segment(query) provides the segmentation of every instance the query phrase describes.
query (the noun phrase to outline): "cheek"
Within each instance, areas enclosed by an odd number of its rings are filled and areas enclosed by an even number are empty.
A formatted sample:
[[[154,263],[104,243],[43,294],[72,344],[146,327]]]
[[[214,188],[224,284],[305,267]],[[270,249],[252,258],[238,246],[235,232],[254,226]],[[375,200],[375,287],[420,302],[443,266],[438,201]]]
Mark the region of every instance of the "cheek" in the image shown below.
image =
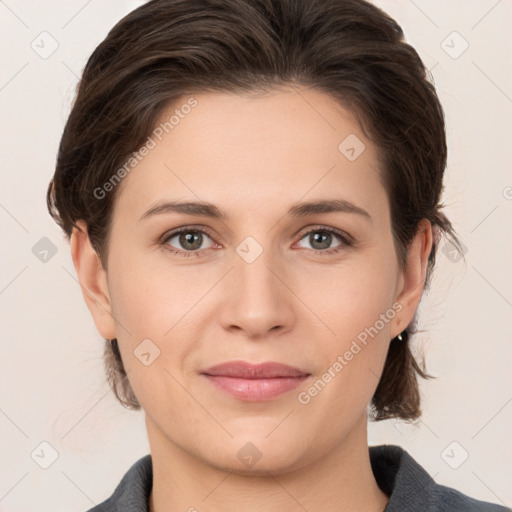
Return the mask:
[[[387,311],[393,306],[397,276],[397,267],[395,261],[381,252],[379,256],[373,255],[359,261],[327,270],[320,268],[311,273],[306,280],[302,282],[302,290],[299,295],[308,298],[307,302],[315,312],[326,324],[326,336],[330,339],[338,340],[342,343],[357,336],[361,331],[374,325],[379,319],[381,315],[388,312],[387,319],[393,319],[396,310]],[[385,330],[390,326],[387,321],[383,327],[379,321],[379,330]]]
[[[367,268],[351,268],[351,272],[338,272],[339,280],[335,281],[318,277],[316,283],[323,286],[324,296],[320,292],[320,287],[310,287],[312,303],[322,305],[316,310],[328,328],[322,329],[322,334],[316,338],[317,350],[316,355],[321,362],[318,374],[310,387],[304,389],[298,401],[309,421],[318,422],[319,427],[327,422],[341,435],[348,426],[352,425],[365,410],[375,391],[385,362],[390,340],[389,330],[393,319],[397,313],[397,308],[393,306],[393,276],[391,271],[385,272]]]
[[[151,259],[141,253],[116,259],[112,252],[112,263],[109,280],[114,317],[123,328],[117,328],[119,345],[125,369],[134,390],[141,403],[153,403],[156,396],[180,396],[179,386],[173,381],[171,374],[181,381],[179,375],[193,371],[191,365],[195,360],[189,356],[198,350],[204,327],[214,315],[210,315],[205,297],[225,271],[205,265],[199,271],[191,265],[170,264],[163,254]],[[144,357],[153,361],[147,366],[143,366]]]
[[[161,255],[155,258],[146,258],[141,254],[115,259],[115,255],[112,255],[113,266],[109,278],[112,302],[115,314],[128,330],[135,342],[137,337],[161,339],[189,311],[211,285],[214,278],[210,280],[204,272],[193,271],[191,266],[187,267],[178,265],[165,264],[165,255]],[[158,265],[153,262],[156,258]]]
[[[352,407],[358,408],[370,399],[377,385],[386,357],[390,339],[389,332],[393,321],[401,308],[394,301],[397,272],[397,264],[393,252],[388,255],[376,252],[364,261],[339,269],[329,274],[310,275],[309,283],[314,282],[315,286],[304,283],[303,296],[309,297],[316,313],[323,320],[322,336],[317,340],[318,350],[323,363],[320,387],[325,383],[325,390],[320,393],[324,396],[318,402],[338,404],[343,410],[348,410]]]
[[[183,267],[170,270],[154,266],[150,259],[145,259],[140,255],[131,255],[120,258],[112,251],[109,275],[109,284],[114,316],[118,324],[117,332],[120,351],[131,386],[144,409],[149,412],[163,404],[162,400],[168,401],[169,410],[175,408],[179,401],[180,410],[187,406],[183,401],[182,390],[172,377],[182,380],[179,368],[190,350],[189,341],[191,332],[187,312],[192,309],[203,293],[204,284],[193,282],[183,272]],[[168,421],[172,423],[174,419],[169,417]]]

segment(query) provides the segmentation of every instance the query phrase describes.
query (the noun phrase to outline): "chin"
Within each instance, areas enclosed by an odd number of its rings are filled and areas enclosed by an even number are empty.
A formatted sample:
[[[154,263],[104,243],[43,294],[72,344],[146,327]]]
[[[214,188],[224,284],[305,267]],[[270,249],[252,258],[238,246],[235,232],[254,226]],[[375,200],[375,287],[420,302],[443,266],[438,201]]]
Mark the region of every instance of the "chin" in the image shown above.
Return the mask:
[[[242,439],[236,437],[225,443],[219,443],[214,453],[206,453],[201,456],[209,464],[223,471],[241,475],[264,475],[268,477],[268,473],[277,474],[288,472],[292,469],[297,469],[299,465],[300,455],[297,444],[285,444],[280,440],[271,440],[262,435],[249,438],[246,434]]]

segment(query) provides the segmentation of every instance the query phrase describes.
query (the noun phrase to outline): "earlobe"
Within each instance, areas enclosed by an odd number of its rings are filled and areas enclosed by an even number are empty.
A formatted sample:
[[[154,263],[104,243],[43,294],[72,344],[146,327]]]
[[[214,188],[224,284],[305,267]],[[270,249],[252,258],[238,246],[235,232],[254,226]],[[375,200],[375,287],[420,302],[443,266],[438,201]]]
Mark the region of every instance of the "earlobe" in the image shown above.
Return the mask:
[[[87,225],[81,220],[76,223],[79,229],[74,228],[70,239],[71,253],[75,268],[85,301],[92,315],[96,326],[101,335],[107,339],[116,339],[115,324],[112,314],[111,301],[108,287],[106,271],[103,268],[99,256],[90,242],[88,234]]]
[[[402,307],[399,317],[397,317],[397,323],[393,326],[392,339],[406,328],[410,324],[419,305],[424,289],[428,260],[433,244],[433,236],[431,223],[426,219],[422,219],[418,226],[417,232],[408,249],[405,267],[401,275],[401,286],[396,300]]]

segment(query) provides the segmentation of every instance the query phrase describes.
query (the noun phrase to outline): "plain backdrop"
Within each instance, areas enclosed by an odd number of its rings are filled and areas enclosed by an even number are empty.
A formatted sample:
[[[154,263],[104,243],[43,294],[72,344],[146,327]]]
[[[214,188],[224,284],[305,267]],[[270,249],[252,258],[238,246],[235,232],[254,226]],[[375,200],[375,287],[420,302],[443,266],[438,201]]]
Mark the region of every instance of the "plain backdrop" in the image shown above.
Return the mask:
[[[142,2],[97,0],[37,1],[0,0],[1,66],[0,70],[1,154],[0,220],[2,231],[0,290],[1,317],[0,480],[0,511],[18,512],[31,510],[59,512],[84,511],[108,497],[132,463],[149,452],[142,412],[130,412],[118,404],[105,381],[102,360],[104,342],[95,329],[78,285],[67,242],[46,211],[45,193],[54,168],[58,145],[79,77],[88,56],[118,20]],[[446,113],[449,153],[444,199],[445,209],[466,248],[466,261],[456,259],[448,246],[440,248],[432,287],[420,305],[420,326],[426,331],[414,338],[413,348],[426,354],[427,369],[438,378],[421,382],[423,416],[413,424],[393,420],[369,425],[369,444],[393,443],[403,446],[437,481],[474,497],[511,506],[512,416],[511,356],[512,260],[512,187],[511,162],[512,90],[510,21],[512,17],[512,0],[378,0],[378,4],[397,20],[431,72]],[[42,262],[40,247],[53,248]]]

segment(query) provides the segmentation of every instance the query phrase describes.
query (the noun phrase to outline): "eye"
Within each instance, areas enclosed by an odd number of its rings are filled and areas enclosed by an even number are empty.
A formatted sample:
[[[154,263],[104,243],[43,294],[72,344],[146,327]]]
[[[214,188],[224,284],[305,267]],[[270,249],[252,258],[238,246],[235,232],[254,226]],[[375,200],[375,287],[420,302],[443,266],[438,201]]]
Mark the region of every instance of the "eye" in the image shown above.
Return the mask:
[[[311,248],[316,254],[318,253],[329,254],[338,252],[344,248],[342,247],[353,245],[348,236],[337,230],[332,228],[323,227],[319,227],[305,233],[302,237],[301,241],[305,239],[312,247]],[[331,244],[337,239],[342,242],[333,248],[331,248]]]
[[[170,234],[165,236],[161,243],[169,250],[173,253],[185,256],[195,256],[199,255],[198,251],[211,248],[213,244],[207,245],[206,248],[203,244],[206,239],[212,240],[208,233],[202,229],[184,227]],[[174,239],[175,241],[171,243]]]
[[[212,237],[204,228],[190,227],[185,226],[177,230],[168,234],[164,235],[160,243],[165,249],[173,254],[186,257],[195,256],[200,256],[203,250],[207,250],[213,248],[214,244]],[[320,226],[305,233],[301,236],[300,241],[305,240],[311,245],[310,249],[316,254],[330,254],[339,252],[346,247],[355,245],[350,236],[336,229],[322,226]],[[336,239],[340,242],[333,249],[331,246]]]

